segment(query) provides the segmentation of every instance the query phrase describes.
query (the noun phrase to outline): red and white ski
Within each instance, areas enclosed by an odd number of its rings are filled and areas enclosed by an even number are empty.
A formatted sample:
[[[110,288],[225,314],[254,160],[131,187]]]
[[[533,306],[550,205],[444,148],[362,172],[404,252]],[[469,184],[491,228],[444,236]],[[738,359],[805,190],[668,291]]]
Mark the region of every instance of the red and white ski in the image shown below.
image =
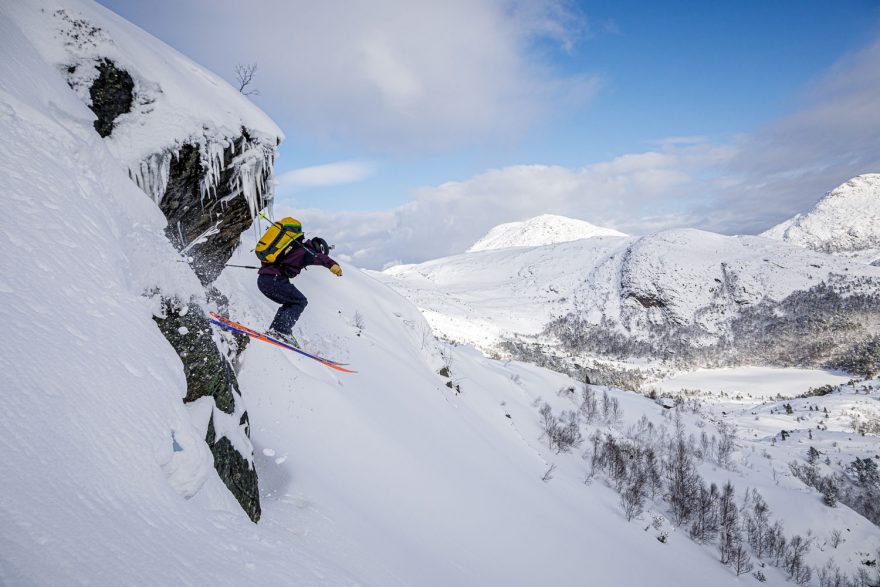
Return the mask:
[[[356,373],[356,371],[345,368],[346,364],[337,362],[327,358],[312,354],[289,344],[271,337],[233,321],[211,311],[212,318],[211,322],[227,330],[240,333],[254,339],[263,341],[297,353],[314,360],[326,366],[338,371],[348,373]]]

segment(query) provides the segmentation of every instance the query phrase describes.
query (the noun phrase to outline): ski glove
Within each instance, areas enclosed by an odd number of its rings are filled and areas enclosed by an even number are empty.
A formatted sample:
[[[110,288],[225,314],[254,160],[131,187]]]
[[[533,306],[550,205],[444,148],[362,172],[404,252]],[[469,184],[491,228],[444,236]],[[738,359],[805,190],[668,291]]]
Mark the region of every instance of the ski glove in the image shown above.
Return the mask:
[[[342,271],[341,267],[337,264],[333,264],[330,268],[331,272],[338,277],[342,277]]]

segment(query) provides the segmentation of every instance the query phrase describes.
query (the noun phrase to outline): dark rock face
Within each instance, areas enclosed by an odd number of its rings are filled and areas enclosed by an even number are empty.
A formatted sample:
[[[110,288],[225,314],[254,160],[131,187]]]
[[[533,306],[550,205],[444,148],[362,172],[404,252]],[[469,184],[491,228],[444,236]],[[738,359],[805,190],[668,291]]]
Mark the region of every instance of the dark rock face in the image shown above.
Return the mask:
[[[101,137],[107,137],[112,133],[115,121],[117,117],[131,110],[134,92],[134,83],[129,73],[123,69],[118,68],[111,60],[103,59],[98,63],[97,68],[99,75],[90,88],[91,110],[99,117],[94,123],[95,128]]]
[[[206,242],[195,246],[187,254],[193,258],[193,268],[202,283],[207,285],[217,278],[238,244],[240,236],[253,222],[249,206],[242,193],[235,194],[232,180],[235,172],[233,160],[241,151],[249,137],[243,128],[243,134],[229,147],[224,150],[222,167],[216,191],[202,197],[200,186],[207,172],[199,149],[192,145],[184,145],[171,163],[168,185],[159,206],[168,220],[167,236],[179,250],[216,225],[217,233],[207,237]],[[269,201],[262,198],[257,207],[263,208]]]
[[[187,394],[183,402],[191,402],[206,396],[213,397],[218,408],[229,414],[233,413],[235,404],[235,395],[239,395],[237,380],[227,358],[222,355],[213,341],[211,326],[202,309],[196,304],[185,305],[176,300],[163,300],[164,318],[155,318],[160,330],[182,359],[187,383]],[[181,307],[189,308],[182,316]]]
[[[250,468],[248,461],[244,459],[227,438],[223,437],[217,440],[212,416],[207,432],[206,441],[210,447],[214,457],[215,465],[219,475],[230,491],[237,499],[244,510],[253,522],[258,522],[261,516],[261,509],[256,471]]]
[[[228,414],[234,414],[236,398],[240,397],[236,376],[229,359],[220,352],[213,340],[211,326],[203,310],[196,304],[185,305],[176,300],[167,300],[163,301],[164,317],[155,319],[160,329],[182,360],[187,383],[187,394],[183,401],[191,402],[207,396],[212,397],[218,409]],[[215,467],[220,477],[255,523],[260,519],[260,509],[257,472],[243,456],[235,450],[231,442],[226,438],[216,439],[212,416],[206,440],[214,456]],[[247,413],[243,412],[240,424],[247,424]]]
[[[250,207],[235,179],[236,159],[244,149],[253,147],[246,131],[242,128],[242,135],[224,150],[213,189],[203,195],[202,187],[209,170],[205,163],[204,154],[197,145],[185,144],[171,161],[167,187],[159,205],[168,220],[166,235],[178,250],[183,250],[199,236],[209,232],[203,243],[197,244],[186,251],[194,271],[207,290],[208,298],[223,308],[229,304],[210,284],[219,276],[238,243],[240,236],[252,223]],[[183,361],[187,382],[186,403],[211,395],[219,409],[228,414],[235,413],[235,402],[240,396],[236,375],[231,363],[234,357],[225,357],[213,341],[210,322],[202,309],[192,303],[190,311],[182,316],[174,310],[174,302],[166,302],[165,319],[158,319],[159,327]],[[206,439],[214,456],[215,467],[220,477],[253,521],[258,522],[261,513],[257,472],[246,458],[236,451],[230,440],[224,437],[216,438],[213,415]],[[239,353],[247,343],[246,337],[236,337]],[[241,418],[245,424],[248,416],[243,411]],[[268,203],[260,198],[259,208]]]

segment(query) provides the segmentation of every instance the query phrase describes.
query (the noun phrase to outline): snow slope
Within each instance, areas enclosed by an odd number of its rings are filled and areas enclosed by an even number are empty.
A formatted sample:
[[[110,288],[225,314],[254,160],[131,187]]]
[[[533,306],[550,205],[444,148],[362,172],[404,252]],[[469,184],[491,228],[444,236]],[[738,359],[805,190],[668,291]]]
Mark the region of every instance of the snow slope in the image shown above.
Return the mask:
[[[880,259],[880,173],[861,175],[851,179],[828,193],[808,212],[796,216],[777,225],[765,232],[761,236],[781,240],[810,249],[856,259],[869,263]]]
[[[0,15],[0,149],[0,317],[10,333],[0,344],[0,371],[5,402],[0,417],[0,584],[5,585],[584,585],[737,585],[743,583],[718,562],[715,548],[694,543],[664,522],[660,503],[629,524],[621,514],[616,493],[598,479],[586,485],[587,465],[578,453],[554,454],[541,436],[537,406],[547,401],[556,411],[573,408],[568,377],[525,364],[489,360],[472,349],[438,344],[417,309],[370,274],[347,265],[341,279],[318,267],[296,278],[311,303],[296,331],[305,347],[349,362],[359,373],[345,376],[296,354],[255,342],[241,356],[239,383],[248,403],[263,503],[262,522],[252,525],[218,479],[203,441],[202,405],[184,406],[185,380],[182,364],[152,320],[158,304],[148,293],[155,287],[205,305],[200,284],[163,237],[164,219],[92,128],[92,115],[4,10]],[[257,293],[253,272],[229,267],[216,283],[229,296],[233,317],[256,327],[267,325],[276,307]],[[624,408],[623,429],[644,416],[660,425],[669,411],[637,394],[607,390]],[[794,494],[802,516],[794,523],[826,531],[815,495],[793,486],[768,497],[775,504]],[[844,507],[833,518],[852,532],[850,545],[875,550],[877,535]],[[246,234],[234,262],[252,263],[253,238]],[[595,261],[617,250],[621,240],[603,236]],[[706,466],[715,479],[753,477]],[[763,467],[754,478],[773,490],[773,478]],[[663,544],[653,528],[655,515],[669,535]],[[698,432],[703,419],[687,416],[689,431]],[[783,575],[768,568],[770,583],[781,583]],[[557,465],[552,480],[542,481],[550,465]],[[452,380],[437,374],[441,367],[451,368]]]
[[[607,324],[638,337],[645,337],[650,324],[697,325],[716,333],[739,308],[751,306],[764,299],[779,300],[798,290],[805,290],[835,275],[880,277],[879,269],[848,260],[829,256],[760,237],[731,237],[690,229],[678,229],[637,238],[600,237],[538,247],[495,250],[464,254],[413,265],[396,266],[376,275],[420,307],[433,328],[445,337],[491,349],[500,339],[516,334],[537,335],[552,318],[575,312],[593,324]]]
[[[810,563],[819,569],[829,558],[851,575],[861,566],[872,577],[873,567],[862,562],[875,560],[880,543],[880,533],[875,526],[843,505],[832,508],[823,505],[820,492],[806,486],[792,474],[790,463],[805,464],[810,446],[821,452],[818,473],[840,472],[856,458],[877,457],[880,440],[876,435],[855,434],[851,424],[853,416],[880,415],[880,385],[879,381],[856,382],[840,373],[801,369],[776,369],[747,367],[731,369],[702,369],[696,372],[679,374],[658,383],[656,387],[666,393],[683,397],[696,409],[696,416],[707,423],[723,421],[737,428],[736,452],[733,457],[733,474],[725,475],[740,487],[748,486],[760,492],[767,501],[774,518],[783,520],[787,531],[809,537],[811,542]],[[832,393],[824,396],[799,397],[809,390],[824,385],[840,387]],[[830,535],[836,530],[842,534],[843,542],[835,547]],[[703,469],[708,478],[722,479]],[[818,584],[817,572],[811,584]],[[790,435],[785,440],[782,431]]]
[[[615,230],[596,226],[588,222],[556,215],[544,214],[525,221],[508,223],[496,226],[469,248],[467,252],[474,252],[511,247],[527,247],[558,243],[600,236],[626,236],[625,234]]]
[[[492,361],[471,349],[436,344],[418,310],[366,273],[346,265],[344,278],[338,279],[322,268],[309,269],[296,283],[312,301],[295,332],[305,347],[348,361],[359,373],[348,377],[266,345],[253,345],[245,353],[239,382],[248,399],[264,492],[263,517],[268,526],[290,523],[297,539],[314,546],[334,560],[345,560],[352,572],[372,585],[579,585],[589,580],[604,584],[642,584],[661,572],[668,584],[701,585],[707,576],[721,586],[733,580],[686,538],[675,540],[668,551],[639,525],[622,523],[615,493],[600,484],[584,486],[585,464],[576,454],[557,459],[541,438],[535,406],[545,400],[562,410],[571,404],[556,391],[576,384],[565,376],[520,363]],[[218,283],[247,323],[267,324],[276,308],[258,295],[252,275],[229,268]],[[663,409],[644,398],[613,391],[627,403],[659,416]],[[446,364],[462,393],[456,393],[437,372]],[[552,483],[542,483],[541,477],[552,462],[559,467]],[[238,261],[249,260],[251,243],[244,241]],[[672,562],[683,556],[690,561],[687,568]],[[360,332],[354,315],[358,314],[364,326]],[[633,556],[644,564],[628,565]]]

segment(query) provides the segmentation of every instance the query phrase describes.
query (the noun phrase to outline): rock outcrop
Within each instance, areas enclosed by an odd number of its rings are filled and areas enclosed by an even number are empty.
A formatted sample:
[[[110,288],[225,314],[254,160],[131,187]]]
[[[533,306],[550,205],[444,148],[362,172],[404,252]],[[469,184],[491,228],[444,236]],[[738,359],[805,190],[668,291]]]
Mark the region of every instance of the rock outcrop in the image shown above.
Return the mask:
[[[249,426],[247,413],[241,404],[241,396],[236,376],[229,357],[221,352],[214,341],[212,327],[199,304],[185,304],[175,299],[163,301],[163,316],[155,319],[161,331],[182,360],[187,383],[187,394],[183,401],[194,402],[205,397],[212,397],[216,409],[210,418],[205,440],[214,455],[214,465],[220,477],[248,515],[255,523],[259,520],[261,512],[258,488],[258,478],[251,459],[247,459],[237,450],[229,439],[216,433],[215,418],[231,416],[236,419],[245,436],[249,438]],[[242,349],[246,340],[237,339],[241,344],[232,349],[233,353]]]
[[[130,112],[133,101],[134,83],[132,78],[128,72],[118,67],[110,59],[104,59],[97,64],[98,76],[92,84],[89,91],[91,99],[90,109],[98,116],[93,126],[101,137],[108,137],[112,132],[115,120],[121,115]]]

